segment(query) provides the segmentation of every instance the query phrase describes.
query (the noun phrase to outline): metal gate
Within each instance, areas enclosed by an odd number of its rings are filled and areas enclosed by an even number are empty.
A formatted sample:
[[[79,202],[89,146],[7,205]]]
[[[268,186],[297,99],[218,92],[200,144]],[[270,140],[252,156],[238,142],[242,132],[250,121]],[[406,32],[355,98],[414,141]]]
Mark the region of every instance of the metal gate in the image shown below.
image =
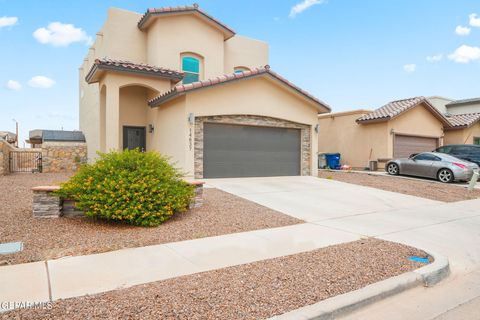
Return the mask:
[[[34,151],[11,151],[9,155],[9,162],[10,172],[42,172],[42,153]]]

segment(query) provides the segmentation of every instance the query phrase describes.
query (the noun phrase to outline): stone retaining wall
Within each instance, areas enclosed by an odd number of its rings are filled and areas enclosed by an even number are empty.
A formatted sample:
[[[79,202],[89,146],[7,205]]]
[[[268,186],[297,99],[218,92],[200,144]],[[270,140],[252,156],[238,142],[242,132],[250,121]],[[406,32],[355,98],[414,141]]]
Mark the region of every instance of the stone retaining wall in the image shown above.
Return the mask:
[[[51,172],[57,173],[62,172],[76,171],[80,165],[87,162],[87,144],[83,142],[44,142],[42,145],[42,172],[46,173]]]
[[[75,202],[69,199],[61,199],[52,192],[59,190],[59,186],[40,186],[32,188],[33,194],[33,216],[39,218],[57,218],[62,216],[71,217],[82,216],[83,212],[75,207]],[[195,182],[188,182],[195,187],[195,195],[194,197],[189,205],[189,209],[197,208],[203,206],[203,188],[204,182],[194,181]]]

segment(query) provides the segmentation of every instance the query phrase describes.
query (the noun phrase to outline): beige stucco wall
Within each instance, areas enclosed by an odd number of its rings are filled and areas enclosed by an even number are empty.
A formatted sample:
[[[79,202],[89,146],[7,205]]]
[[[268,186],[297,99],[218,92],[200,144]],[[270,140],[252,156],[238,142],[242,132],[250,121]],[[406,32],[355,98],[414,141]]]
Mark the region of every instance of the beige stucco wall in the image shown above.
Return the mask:
[[[147,104],[148,89],[144,87],[134,86],[128,86],[120,89],[120,133],[120,146],[123,147],[123,126],[139,126],[146,127],[148,123],[148,118],[147,116],[149,107]]]
[[[396,134],[421,136],[426,137],[434,137],[440,139],[439,145],[442,145],[443,133],[443,123],[434,116],[431,112],[427,110],[425,106],[421,104],[395,118],[388,122],[388,133],[394,132]],[[389,134],[392,138],[388,138],[388,158],[393,157],[393,135]]]
[[[178,15],[174,16],[157,18],[147,30],[147,59],[149,64],[160,66],[176,70],[181,70],[181,53],[191,52],[203,57],[203,62],[202,78],[211,78],[223,74],[224,70],[224,35],[217,29],[204,22],[194,15]]]
[[[318,151],[322,153],[333,153],[340,152],[342,164],[346,164],[356,168],[362,168],[367,167],[370,160],[375,160],[388,157],[388,126],[386,122],[364,125],[358,124],[354,121],[366,113],[363,112],[336,116],[323,115],[319,119],[319,124]]]
[[[245,67],[250,69],[256,67],[267,65],[269,62],[269,48],[268,43],[254,39],[241,36],[235,36],[225,42],[225,62],[224,71],[226,74],[233,73],[235,67]]]
[[[476,137],[480,138],[480,123],[477,123],[469,128],[445,131],[445,135],[444,144],[473,144],[475,136]]]
[[[420,105],[397,117],[389,121],[366,124],[358,124],[354,121],[366,113],[363,112],[340,114],[336,116],[322,115],[319,118],[320,131],[318,152],[341,152],[342,162],[355,168],[363,168],[368,166],[370,160],[385,159],[389,159],[393,157],[393,132],[397,134],[416,135],[420,136],[441,138],[443,135],[443,124],[429,112],[424,106]],[[383,163],[379,163],[379,167],[383,168]]]
[[[185,97],[181,97],[173,101],[151,110],[150,119],[155,127],[154,133],[147,133],[147,138],[149,135],[152,143],[147,143],[147,150],[154,150],[164,155],[169,157],[174,164],[183,171],[187,169],[185,153],[188,147],[188,125],[186,109],[186,101]],[[193,176],[193,173],[184,172],[187,176]]]
[[[183,115],[185,124],[187,124],[188,113],[193,113],[196,117],[216,115],[254,115],[271,117],[309,125],[311,129],[312,153],[311,164],[314,169],[316,165],[317,141],[317,134],[313,129],[317,122],[318,109],[310,102],[294,94],[283,86],[267,78],[262,77],[253,79],[233,82],[205,90],[200,90],[196,92],[191,92],[186,98],[186,107]],[[190,126],[186,126],[186,131],[184,132],[185,168],[189,175],[193,175],[194,169],[194,153],[193,146],[190,150],[189,139],[189,133]]]

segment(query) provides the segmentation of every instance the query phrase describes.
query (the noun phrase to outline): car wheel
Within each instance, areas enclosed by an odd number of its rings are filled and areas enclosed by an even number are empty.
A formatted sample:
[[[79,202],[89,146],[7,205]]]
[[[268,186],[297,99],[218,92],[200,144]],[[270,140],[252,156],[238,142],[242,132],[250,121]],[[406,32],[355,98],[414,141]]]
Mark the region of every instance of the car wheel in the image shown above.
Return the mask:
[[[449,169],[442,169],[438,172],[437,176],[438,180],[443,183],[449,183],[453,182],[454,178],[453,172]]]
[[[390,163],[389,165],[388,163],[387,170],[388,174],[393,175],[398,175],[399,173],[399,166],[395,163]]]

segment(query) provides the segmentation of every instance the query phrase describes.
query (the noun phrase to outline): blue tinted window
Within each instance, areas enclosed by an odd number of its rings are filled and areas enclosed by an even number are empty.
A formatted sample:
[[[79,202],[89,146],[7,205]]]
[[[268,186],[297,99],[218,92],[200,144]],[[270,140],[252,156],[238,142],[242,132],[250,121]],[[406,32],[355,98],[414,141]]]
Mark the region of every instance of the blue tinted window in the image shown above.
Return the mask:
[[[183,81],[184,84],[186,84],[199,81],[200,79],[199,75],[200,71],[200,63],[199,59],[192,57],[183,57],[182,60],[182,70],[185,74]]]
[[[182,70],[186,72],[196,73],[198,74],[200,70],[200,64],[199,60],[193,57],[184,57],[182,60]]]
[[[200,75],[196,74],[185,73],[183,80],[183,83],[186,84],[192,83],[194,82],[198,82],[199,80],[199,76]]]

